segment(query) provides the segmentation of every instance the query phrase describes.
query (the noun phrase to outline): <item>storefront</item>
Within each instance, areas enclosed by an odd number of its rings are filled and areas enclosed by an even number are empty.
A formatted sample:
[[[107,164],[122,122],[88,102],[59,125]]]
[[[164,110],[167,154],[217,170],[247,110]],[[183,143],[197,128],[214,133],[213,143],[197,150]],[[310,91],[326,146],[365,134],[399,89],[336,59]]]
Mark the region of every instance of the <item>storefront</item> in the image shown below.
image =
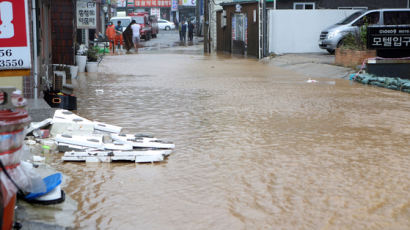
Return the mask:
[[[217,12],[217,50],[234,54],[239,54],[247,56],[253,56],[258,57],[259,53],[258,51],[259,43],[258,38],[259,32],[258,27],[259,23],[258,16],[258,1],[249,1],[247,2],[237,2],[221,3],[223,10]]]

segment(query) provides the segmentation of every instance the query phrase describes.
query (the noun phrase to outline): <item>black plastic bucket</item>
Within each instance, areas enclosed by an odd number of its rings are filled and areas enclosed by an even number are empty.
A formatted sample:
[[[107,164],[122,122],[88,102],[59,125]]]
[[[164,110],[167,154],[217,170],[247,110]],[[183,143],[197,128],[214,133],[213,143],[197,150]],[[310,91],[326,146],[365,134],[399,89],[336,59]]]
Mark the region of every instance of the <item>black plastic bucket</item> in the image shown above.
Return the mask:
[[[53,108],[59,108],[69,110],[77,110],[77,99],[76,97],[72,95],[60,94],[54,92],[48,91],[44,91],[44,98],[47,103]]]

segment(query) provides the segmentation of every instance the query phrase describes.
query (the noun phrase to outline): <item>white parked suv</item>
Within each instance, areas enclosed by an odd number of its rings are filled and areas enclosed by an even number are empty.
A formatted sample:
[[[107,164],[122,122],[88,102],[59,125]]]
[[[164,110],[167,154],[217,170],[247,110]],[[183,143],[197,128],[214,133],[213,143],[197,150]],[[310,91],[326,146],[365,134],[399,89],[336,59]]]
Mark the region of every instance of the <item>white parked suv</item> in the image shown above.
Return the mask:
[[[157,21],[159,29],[169,30],[174,29],[175,29],[175,24],[173,22],[169,22],[169,21],[162,19],[160,19]]]
[[[334,50],[340,46],[343,42],[343,39],[350,33],[356,33],[359,31],[360,27],[364,25],[366,20],[369,25],[410,25],[410,9],[377,9],[379,10],[359,11],[354,13],[337,24],[333,25],[326,29],[321,32],[319,40],[319,47],[326,50],[330,53],[334,53]]]

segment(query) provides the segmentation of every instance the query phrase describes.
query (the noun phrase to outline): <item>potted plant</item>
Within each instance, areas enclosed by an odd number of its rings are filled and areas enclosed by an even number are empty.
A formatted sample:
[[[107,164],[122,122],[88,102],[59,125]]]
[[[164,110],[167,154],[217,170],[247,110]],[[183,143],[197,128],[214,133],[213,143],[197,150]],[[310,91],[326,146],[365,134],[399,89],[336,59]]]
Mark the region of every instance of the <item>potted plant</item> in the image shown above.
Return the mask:
[[[87,72],[97,72],[98,66],[98,51],[97,47],[90,47],[87,52],[87,62],[86,66]]]
[[[360,28],[358,32],[353,32],[347,35],[342,41],[341,47],[336,49],[335,56],[335,64],[340,65],[347,67],[355,67],[359,65],[362,65],[365,60],[371,57],[376,57],[376,50],[367,50],[367,24],[366,24]]]
[[[78,72],[85,72],[85,69],[87,58],[86,50],[84,45],[81,45],[77,47],[76,58],[76,63],[78,67]]]

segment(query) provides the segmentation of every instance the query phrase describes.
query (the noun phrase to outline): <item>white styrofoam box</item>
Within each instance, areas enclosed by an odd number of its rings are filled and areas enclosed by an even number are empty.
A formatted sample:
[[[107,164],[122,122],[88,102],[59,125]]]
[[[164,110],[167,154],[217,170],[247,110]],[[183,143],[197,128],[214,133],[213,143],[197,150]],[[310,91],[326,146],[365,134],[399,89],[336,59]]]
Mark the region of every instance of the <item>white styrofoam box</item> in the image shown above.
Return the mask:
[[[94,122],[94,128],[97,130],[113,133],[115,133],[119,134],[121,132],[122,128],[122,127],[117,126],[103,123],[95,121]]]
[[[52,136],[56,136],[58,134],[62,134],[62,133],[66,134],[75,135],[88,135],[94,133],[94,123],[91,121],[81,117],[67,110],[56,110],[53,118],[51,131],[50,132]]]
[[[81,146],[94,148],[103,149],[102,136],[80,136],[64,134],[57,134],[55,138],[55,141],[74,145],[77,145]]]
[[[158,155],[145,155],[135,156],[135,162],[138,163],[146,163],[155,162],[159,162],[164,160],[164,156],[160,154],[156,154]]]

